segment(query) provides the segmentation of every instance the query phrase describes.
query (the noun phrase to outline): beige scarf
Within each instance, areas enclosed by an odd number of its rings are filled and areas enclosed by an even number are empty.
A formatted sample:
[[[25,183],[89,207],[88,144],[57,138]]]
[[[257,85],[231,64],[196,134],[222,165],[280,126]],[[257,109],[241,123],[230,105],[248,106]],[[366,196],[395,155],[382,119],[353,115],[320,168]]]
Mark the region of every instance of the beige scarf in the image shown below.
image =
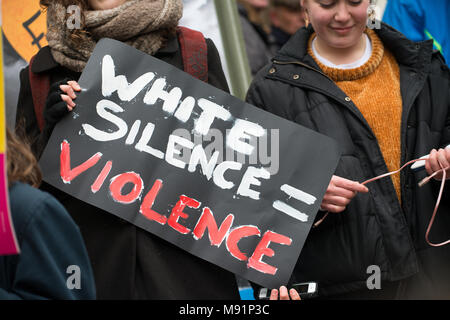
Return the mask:
[[[105,37],[121,41],[148,54],[152,55],[164,45],[164,39],[163,35],[167,29],[171,29],[177,26],[182,14],[182,0],[129,0],[116,8],[105,10],[88,10],[84,12],[86,33],[82,33],[82,40],[75,44],[71,37],[72,30],[67,27],[68,14],[65,7],[57,3],[52,4],[48,7],[47,16],[47,39],[54,59],[60,64],[74,71],[81,72],[84,68],[98,40]]]

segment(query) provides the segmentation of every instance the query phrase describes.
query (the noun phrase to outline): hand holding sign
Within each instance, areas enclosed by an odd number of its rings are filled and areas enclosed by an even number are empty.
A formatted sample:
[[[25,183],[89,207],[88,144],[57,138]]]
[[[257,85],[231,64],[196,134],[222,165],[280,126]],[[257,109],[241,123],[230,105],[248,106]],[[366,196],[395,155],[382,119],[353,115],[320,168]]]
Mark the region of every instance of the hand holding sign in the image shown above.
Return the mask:
[[[68,81],[67,79],[62,81],[57,82],[50,87],[48,96],[46,102],[44,113],[45,125],[48,130],[53,130],[54,126],[69,112],[72,111],[75,106],[73,99],[76,99],[75,91],[80,91],[81,89],[78,84],[74,81]]]
[[[75,91],[79,92],[80,90],[81,92],[81,88],[79,85],[76,81],[68,81],[67,84],[60,85],[60,88],[63,93],[62,95],[61,93],[61,98],[67,105],[68,111],[72,111],[76,104],[75,104],[73,100],[75,100],[76,96]]]

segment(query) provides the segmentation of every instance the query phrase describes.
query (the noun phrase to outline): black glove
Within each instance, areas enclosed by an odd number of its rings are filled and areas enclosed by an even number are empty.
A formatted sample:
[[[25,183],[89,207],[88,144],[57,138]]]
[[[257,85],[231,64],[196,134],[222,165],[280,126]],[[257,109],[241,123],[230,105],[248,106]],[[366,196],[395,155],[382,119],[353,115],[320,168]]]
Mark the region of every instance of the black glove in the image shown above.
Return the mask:
[[[52,131],[54,127],[64,116],[70,112],[67,107],[67,103],[62,100],[61,94],[65,94],[60,88],[61,85],[66,85],[71,79],[66,78],[51,85],[47,98],[44,113],[45,127],[44,131]]]
[[[35,150],[37,158],[39,159],[49,139],[56,124],[66,115],[70,112],[67,107],[67,103],[62,100],[61,95],[65,93],[60,89],[60,85],[64,85],[71,80],[67,78],[63,80],[52,84],[49,90],[43,115],[45,123],[43,130],[35,143]]]

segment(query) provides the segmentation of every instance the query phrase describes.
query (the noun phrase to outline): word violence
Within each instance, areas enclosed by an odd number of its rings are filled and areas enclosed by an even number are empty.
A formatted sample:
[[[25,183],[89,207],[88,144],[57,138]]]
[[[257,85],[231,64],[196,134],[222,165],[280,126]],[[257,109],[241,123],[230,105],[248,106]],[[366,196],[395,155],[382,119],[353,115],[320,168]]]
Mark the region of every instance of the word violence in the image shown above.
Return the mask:
[[[231,256],[240,261],[247,262],[247,267],[266,274],[275,275],[277,268],[262,261],[263,256],[271,257],[275,256],[275,251],[268,246],[272,243],[289,246],[292,244],[292,239],[284,235],[268,230],[262,236],[258,227],[253,225],[232,226],[236,217],[231,213],[218,225],[212,210],[206,206],[201,207],[201,202],[185,195],[181,195],[168,216],[154,210],[152,208],[165,183],[160,179],[156,179],[147,194],[142,197],[144,189],[144,183],[140,175],[134,172],[125,172],[110,179],[109,188],[109,193],[115,202],[123,204],[130,204],[141,198],[139,213],[147,219],[156,222],[162,226],[167,226],[183,235],[191,234],[195,240],[202,239],[206,231],[208,231],[210,245],[218,247],[224,242],[227,250]],[[71,167],[70,152],[70,143],[65,139],[61,144],[60,165],[60,175],[64,183],[70,183],[81,174],[96,165],[103,155],[99,152],[81,164],[73,168]],[[91,184],[91,193],[97,193],[104,184],[112,168],[112,161],[107,161],[100,173]],[[256,237],[262,237],[249,257],[239,249],[238,244],[243,238]],[[184,225],[181,219],[188,219],[189,215],[183,211],[186,207],[199,210],[200,215],[192,231]],[[133,187],[128,193],[124,194],[122,189],[130,183]]]

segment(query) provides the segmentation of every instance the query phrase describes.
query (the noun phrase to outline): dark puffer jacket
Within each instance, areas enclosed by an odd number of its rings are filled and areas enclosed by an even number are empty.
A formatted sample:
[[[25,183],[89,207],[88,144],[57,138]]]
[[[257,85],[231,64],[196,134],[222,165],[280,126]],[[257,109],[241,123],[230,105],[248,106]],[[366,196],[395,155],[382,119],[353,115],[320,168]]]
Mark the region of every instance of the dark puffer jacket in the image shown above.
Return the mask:
[[[401,172],[402,202],[398,201],[391,179],[381,179],[368,185],[370,192],[366,194],[358,194],[351,202],[345,211],[339,214],[330,214],[318,228],[312,229],[294,272],[293,281],[318,281],[322,295],[340,294],[366,288],[366,282],[370,275],[367,271],[368,266],[377,265],[381,270],[381,285],[400,280],[399,298],[441,298],[450,296],[450,246],[434,248],[425,243],[425,233],[437,198],[439,182],[433,181],[420,189],[417,184],[426,174],[425,170],[415,173],[408,168]],[[361,182],[384,173],[388,171],[375,136],[357,107],[335,83],[325,75],[307,52],[307,42],[313,30],[309,27],[299,30],[280,51],[270,64],[260,71],[249,89],[247,102],[335,139],[341,148],[342,155],[335,174],[345,178]],[[381,29],[376,31],[383,43],[394,55],[400,67],[401,89],[403,105],[401,131],[401,163],[429,153],[433,149],[450,144],[450,98],[449,69],[444,63],[441,55],[432,51],[432,42],[413,43],[395,30],[383,24]],[[448,187],[442,199],[439,211],[430,234],[430,241],[439,242],[450,239],[450,193]],[[324,214],[318,213],[318,219]]]

